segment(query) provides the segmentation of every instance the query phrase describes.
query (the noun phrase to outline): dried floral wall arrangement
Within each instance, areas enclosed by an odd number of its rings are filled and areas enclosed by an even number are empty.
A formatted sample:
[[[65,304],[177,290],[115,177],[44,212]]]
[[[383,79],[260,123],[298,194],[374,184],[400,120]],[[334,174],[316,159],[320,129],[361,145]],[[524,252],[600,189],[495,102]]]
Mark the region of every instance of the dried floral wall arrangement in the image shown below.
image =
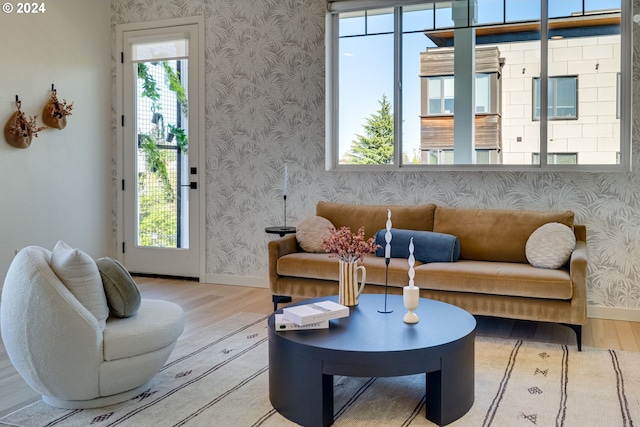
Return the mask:
[[[42,115],[42,119],[45,124],[51,128],[62,129],[67,125],[67,116],[72,115],[73,103],[67,104],[66,98],[60,102],[57,97],[57,93],[55,89],[52,89],[51,98],[44,107]]]
[[[37,116],[31,116],[27,119],[24,113],[20,110],[21,106],[20,101],[17,101],[17,110],[10,118],[7,122],[4,129],[4,135],[7,142],[8,143],[16,148],[25,149],[29,147],[34,136],[37,137],[39,132],[47,128],[45,127],[38,127],[36,122],[37,120]]]

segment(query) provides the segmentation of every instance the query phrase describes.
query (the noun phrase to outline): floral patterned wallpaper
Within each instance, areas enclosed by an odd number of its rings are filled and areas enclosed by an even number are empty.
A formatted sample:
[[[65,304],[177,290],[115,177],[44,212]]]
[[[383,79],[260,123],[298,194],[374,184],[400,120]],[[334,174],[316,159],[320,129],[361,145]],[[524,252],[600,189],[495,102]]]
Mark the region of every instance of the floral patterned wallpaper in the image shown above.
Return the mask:
[[[204,15],[206,30],[206,241],[207,277],[237,276],[267,281],[267,242],[274,237],[264,234],[264,227],[281,224],[283,215],[282,190],[284,163],[289,167],[288,224],[295,225],[299,219],[314,214],[317,200],[369,204],[410,204],[431,202],[442,205],[462,207],[545,210],[574,210],[577,223],[587,224],[588,235],[589,277],[589,305],[640,310],[640,201],[637,195],[640,188],[638,129],[640,124],[639,101],[640,77],[634,72],[633,171],[628,173],[472,172],[328,172],[324,170],[325,58],[324,35],[326,0],[112,0],[112,24],[150,21],[185,16]],[[640,30],[634,25],[634,68],[640,66]],[[640,10],[640,0],[634,0],[634,10]]]

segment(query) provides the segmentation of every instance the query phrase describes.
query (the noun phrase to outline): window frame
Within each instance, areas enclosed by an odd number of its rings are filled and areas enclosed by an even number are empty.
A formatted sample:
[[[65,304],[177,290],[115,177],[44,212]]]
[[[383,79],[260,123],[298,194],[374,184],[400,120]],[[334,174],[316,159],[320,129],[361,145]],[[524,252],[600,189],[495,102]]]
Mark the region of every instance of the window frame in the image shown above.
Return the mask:
[[[547,135],[548,120],[543,113],[540,135],[540,151],[543,161],[540,165],[517,164],[494,164],[488,165],[470,164],[441,165],[402,163],[402,95],[400,79],[402,75],[402,6],[412,4],[429,4],[433,1],[355,0],[345,0],[337,2],[329,2],[326,17],[326,96],[325,169],[343,171],[419,170],[508,171],[542,170],[593,171],[631,171],[631,95],[632,45],[632,9],[629,2],[621,1],[620,20],[620,69],[621,73],[620,120],[620,164],[549,165],[546,161],[546,154],[549,143]],[[394,132],[394,162],[389,165],[365,165],[339,164],[338,111],[339,88],[337,83],[339,79],[339,36],[338,34],[340,12],[394,7],[394,92],[392,102],[395,121]],[[546,79],[548,67],[549,20],[546,1],[541,1],[540,35],[541,66],[540,79]],[[543,80],[541,85],[544,93],[547,86]],[[546,96],[543,92],[541,102],[546,103]]]

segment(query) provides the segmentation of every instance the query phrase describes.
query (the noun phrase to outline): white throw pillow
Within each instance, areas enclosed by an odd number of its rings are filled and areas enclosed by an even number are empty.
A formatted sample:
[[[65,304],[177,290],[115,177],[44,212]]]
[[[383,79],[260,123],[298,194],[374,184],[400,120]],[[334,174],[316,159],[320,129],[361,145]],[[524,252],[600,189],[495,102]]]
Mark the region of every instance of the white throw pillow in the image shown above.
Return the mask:
[[[330,233],[329,229],[334,226],[328,219],[318,216],[313,216],[302,219],[298,224],[296,231],[296,237],[299,244],[302,249],[307,252],[322,253],[326,252],[322,245],[324,238],[330,237]]]
[[[575,236],[570,227],[560,223],[547,223],[534,231],[530,236],[526,244],[526,257],[530,264],[537,268],[557,269],[564,265],[569,259],[572,253],[575,248],[576,242]]]
[[[58,241],[52,252],[50,263],[52,269],[69,290],[97,319],[101,329],[104,329],[106,325],[106,320],[109,315],[109,310],[99,270],[95,261],[87,254],[77,249],[72,248],[62,241]]]

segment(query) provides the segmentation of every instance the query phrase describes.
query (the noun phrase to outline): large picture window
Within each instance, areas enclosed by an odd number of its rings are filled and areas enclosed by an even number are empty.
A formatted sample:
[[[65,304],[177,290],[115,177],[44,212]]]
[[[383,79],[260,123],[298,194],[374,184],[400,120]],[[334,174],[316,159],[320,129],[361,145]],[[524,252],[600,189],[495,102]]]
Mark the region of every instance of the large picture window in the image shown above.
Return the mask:
[[[470,170],[470,165],[479,169],[543,169],[620,170],[630,165],[631,6],[620,0],[560,1],[470,0],[426,1],[422,4],[412,0],[328,0],[327,39],[327,168],[340,170],[441,168]],[[570,158],[571,162],[556,160]]]

